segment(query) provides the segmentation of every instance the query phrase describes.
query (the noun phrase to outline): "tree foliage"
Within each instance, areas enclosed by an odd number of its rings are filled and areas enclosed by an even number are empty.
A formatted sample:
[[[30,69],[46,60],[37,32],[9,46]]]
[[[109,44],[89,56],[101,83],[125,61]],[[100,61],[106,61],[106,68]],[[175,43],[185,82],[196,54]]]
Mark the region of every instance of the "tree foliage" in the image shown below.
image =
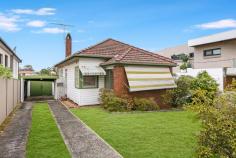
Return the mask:
[[[167,92],[162,96],[164,101],[168,104],[170,104],[174,107],[182,106],[190,101],[191,93],[191,89],[190,89],[194,78],[190,76],[180,76],[176,81],[177,88],[165,91]]]
[[[197,112],[199,117],[202,121],[202,129],[198,137],[198,144],[197,153],[199,158],[213,158],[217,157],[222,158],[236,158],[236,94],[234,93],[223,94],[212,100],[208,97],[206,97],[207,91],[205,90],[197,90],[197,95],[193,98],[193,102],[190,102],[191,106],[187,106],[186,109],[191,110]]]
[[[0,64],[0,77],[7,78],[11,78],[12,76],[12,72],[9,68],[5,68],[4,66]]]

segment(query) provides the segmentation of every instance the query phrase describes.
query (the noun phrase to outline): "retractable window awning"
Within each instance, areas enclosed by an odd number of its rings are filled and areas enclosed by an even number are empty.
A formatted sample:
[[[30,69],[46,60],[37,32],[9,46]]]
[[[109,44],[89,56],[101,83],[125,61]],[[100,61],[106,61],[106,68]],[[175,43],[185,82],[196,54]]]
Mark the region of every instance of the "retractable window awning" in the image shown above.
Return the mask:
[[[139,66],[126,66],[125,69],[129,85],[129,89],[131,92],[134,91],[152,90],[159,89],[163,89],[174,88],[177,86],[176,85],[173,78],[169,68],[167,67],[155,67],[147,66],[143,67]]]
[[[95,76],[102,75],[106,75],[106,73],[104,69],[102,67],[98,66],[79,66],[81,72],[83,76],[93,76],[97,75]]]

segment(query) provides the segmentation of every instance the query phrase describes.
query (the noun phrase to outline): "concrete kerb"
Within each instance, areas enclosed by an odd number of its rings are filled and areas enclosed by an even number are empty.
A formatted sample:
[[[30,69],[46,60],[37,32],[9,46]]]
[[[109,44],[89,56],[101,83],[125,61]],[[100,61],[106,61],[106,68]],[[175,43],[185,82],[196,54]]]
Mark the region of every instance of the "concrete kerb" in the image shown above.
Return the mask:
[[[116,153],[122,158],[124,157],[109,144],[101,137],[92,129],[84,122],[78,117],[73,113],[72,113],[68,107],[62,102],[59,100],[58,101],[64,106],[65,106],[66,109],[79,121],[87,128],[92,132],[101,140],[112,150]]]
[[[48,105],[51,115],[52,115],[55,122],[58,128],[60,133],[67,148],[69,152],[71,157],[73,157],[73,154],[69,146],[69,142],[65,139],[64,133],[63,135],[62,130],[58,124],[58,123],[53,112],[52,111],[51,107]]]

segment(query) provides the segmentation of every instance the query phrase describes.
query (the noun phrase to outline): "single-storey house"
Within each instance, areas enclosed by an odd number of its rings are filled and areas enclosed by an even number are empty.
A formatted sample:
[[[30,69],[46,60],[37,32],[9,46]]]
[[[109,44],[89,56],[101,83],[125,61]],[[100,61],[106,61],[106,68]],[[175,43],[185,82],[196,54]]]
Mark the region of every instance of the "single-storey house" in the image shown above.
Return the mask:
[[[55,65],[59,77],[56,82],[56,98],[58,99],[65,96],[81,106],[99,104],[99,90],[102,88],[113,89],[114,93],[118,96],[126,94],[132,97],[153,97],[160,106],[164,105],[160,96],[168,89],[176,87],[172,74],[172,67],[176,66],[176,63],[172,60],[168,58],[124,43],[113,39],[108,39],[97,44],[77,52],[71,55],[71,37],[69,33],[66,37],[66,58],[62,61]]]

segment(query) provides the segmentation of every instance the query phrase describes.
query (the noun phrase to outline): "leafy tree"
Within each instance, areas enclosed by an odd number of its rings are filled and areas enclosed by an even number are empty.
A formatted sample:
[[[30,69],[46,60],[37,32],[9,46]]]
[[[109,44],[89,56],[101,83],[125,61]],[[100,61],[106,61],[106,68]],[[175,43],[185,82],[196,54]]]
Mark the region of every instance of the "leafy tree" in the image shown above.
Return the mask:
[[[27,69],[33,69],[32,65],[25,65],[24,68]]]

